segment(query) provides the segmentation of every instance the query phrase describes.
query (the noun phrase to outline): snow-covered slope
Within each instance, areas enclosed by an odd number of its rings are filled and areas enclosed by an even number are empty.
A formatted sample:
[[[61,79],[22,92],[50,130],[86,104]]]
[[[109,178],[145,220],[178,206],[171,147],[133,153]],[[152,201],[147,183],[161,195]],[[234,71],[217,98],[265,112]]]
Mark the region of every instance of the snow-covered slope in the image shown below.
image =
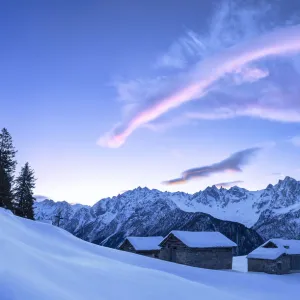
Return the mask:
[[[253,230],[247,228],[241,224],[228,221],[224,221],[216,219],[209,215],[197,212],[186,212],[179,209],[173,201],[163,195],[159,191],[144,189],[138,189],[111,199],[105,199],[99,202],[94,207],[75,207],[65,202],[60,202],[46,201],[36,204],[36,218],[43,221],[54,219],[56,215],[61,215],[63,219],[60,221],[60,226],[77,236],[85,240],[98,244],[115,248],[128,236],[166,236],[171,230],[210,231],[219,231],[230,239],[238,244],[237,253],[240,255],[247,254],[263,242],[260,236]]]
[[[220,231],[236,242],[242,243],[236,239],[244,240],[243,235],[253,241],[248,243],[255,247],[260,241],[251,233],[229,222],[223,223],[219,220],[238,222],[254,229],[265,239],[277,237],[292,238],[300,238],[300,183],[294,179],[287,177],[274,186],[270,185],[264,190],[252,192],[242,188],[234,187],[228,190],[221,188],[209,187],[192,195],[180,192],[174,193],[139,188],[124,193],[115,197],[103,199],[91,207],[82,205],[71,205],[66,202],[55,202],[47,200],[35,204],[35,214],[37,219],[45,221],[53,220],[60,210],[64,218],[61,222],[61,226],[77,236],[89,241],[114,247],[129,235],[164,235],[173,229],[190,230],[199,230]]]
[[[269,300],[296,299],[300,280],[300,274],[281,276],[262,274],[241,273],[232,271],[217,271],[194,268],[180,265],[99,246],[83,241],[63,230],[51,225],[18,218],[0,208],[0,300],[7,300],[72,300],[99,299],[108,300],[129,299],[133,300],[198,299],[200,295],[204,299],[218,299]]]
[[[300,210],[300,182],[287,176],[284,180],[280,180],[276,185],[268,185],[266,189],[258,191],[250,191],[236,186],[227,190],[223,188],[219,189],[214,186],[206,188],[204,191],[201,191],[184,199],[184,201],[176,201],[177,205],[183,210],[190,211],[199,211],[208,213],[219,219],[235,221],[244,224],[248,227],[254,226],[258,221],[261,215],[266,211],[272,212],[272,215],[281,215],[293,211]]]

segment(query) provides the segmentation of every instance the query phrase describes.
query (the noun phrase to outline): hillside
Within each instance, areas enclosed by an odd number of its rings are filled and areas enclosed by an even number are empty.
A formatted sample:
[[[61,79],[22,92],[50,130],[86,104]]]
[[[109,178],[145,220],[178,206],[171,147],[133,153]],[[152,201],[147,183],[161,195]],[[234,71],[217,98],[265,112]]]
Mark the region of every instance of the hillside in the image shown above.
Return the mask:
[[[297,294],[300,277],[299,273],[286,276],[273,276],[265,274],[256,274],[208,270],[179,265],[91,244],[83,241],[63,230],[51,225],[18,218],[0,208],[0,238],[1,242],[0,253],[0,290],[1,300],[21,300],[25,299],[36,300],[68,300],[103,299],[108,300],[127,299],[138,300],[183,299],[195,299],[200,295],[206,299],[217,299],[232,300],[236,299],[251,300],[270,299],[274,300],[291,299]]]

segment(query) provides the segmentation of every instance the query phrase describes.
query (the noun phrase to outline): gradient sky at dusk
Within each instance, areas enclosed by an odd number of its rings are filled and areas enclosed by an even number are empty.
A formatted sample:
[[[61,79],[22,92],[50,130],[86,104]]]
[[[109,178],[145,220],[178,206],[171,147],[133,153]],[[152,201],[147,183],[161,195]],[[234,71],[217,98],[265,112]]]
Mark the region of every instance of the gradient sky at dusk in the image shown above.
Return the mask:
[[[18,153],[19,166],[28,160],[37,174],[36,194],[45,195],[54,199],[91,204],[100,199],[140,186],[171,191],[197,192],[209,185],[231,182],[252,190],[261,189],[287,175],[300,180],[300,4],[299,0],[239,1],[170,1],[113,0],[109,1],[56,0],[1,1],[0,18],[0,103],[0,127],[7,127],[13,137]],[[187,181],[179,185],[162,185],[164,181],[180,177],[185,170],[207,166],[213,169],[234,153],[254,147],[260,149],[243,164],[240,172],[228,172],[231,168]],[[251,57],[259,51],[264,53],[258,57]],[[246,57],[252,59],[240,63]]]

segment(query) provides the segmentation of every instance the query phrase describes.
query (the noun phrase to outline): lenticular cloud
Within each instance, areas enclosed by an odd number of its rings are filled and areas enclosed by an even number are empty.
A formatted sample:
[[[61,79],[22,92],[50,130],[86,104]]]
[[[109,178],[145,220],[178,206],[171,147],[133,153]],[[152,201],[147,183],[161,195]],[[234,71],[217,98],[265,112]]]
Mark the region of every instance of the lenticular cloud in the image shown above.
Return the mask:
[[[216,173],[233,172],[242,172],[242,167],[248,163],[250,158],[261,148],[250,148],[235,153],[220,162],[216,163],[206,166],[190,169],[183,172],[180,178],[173,179],[166,181],[162,182],[163,184],[170,185],[180,184],[185,183],[191,179],[208,177]]]
[[[235,72],[250,63],[270,56],[283,55],[295,52],[300,52],[300,25],[276,30],[270,33],[261,36],[249,42],[236,46],[227,49],[221,53],[203,60],[190,71],[189,75],[192,79],[185,86],[173,93],[171,93],[167,96],[157,100],[155,103],[140,111],[126,123],[110,132],[103,137],[99,139],[98,143],[103,146],[108,147],[120,147],[126,140],[136,129],[166,113],[170,110],[192,100],[202,98],[208,91],[211,86],[225,75]]]

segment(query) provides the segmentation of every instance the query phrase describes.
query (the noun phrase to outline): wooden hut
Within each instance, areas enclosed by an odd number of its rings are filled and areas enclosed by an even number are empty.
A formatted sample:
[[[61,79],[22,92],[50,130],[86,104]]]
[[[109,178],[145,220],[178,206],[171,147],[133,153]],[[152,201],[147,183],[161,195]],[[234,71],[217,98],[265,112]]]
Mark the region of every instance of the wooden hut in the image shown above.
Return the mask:
[[[162,236],[154,236],[152,237],[127,237],[124,241],[119,247],[119,249],[125,251],[143,255],[151,257],[158,258],[161,247],[159,245],[163,238]]]
[[[248,262],[248,271],[257,272],[263,272],[271,274],[287,274],[293,272],[300,271],[300,240],[271,239],[253,251],[247,256]]]
[[[181,264],[197,267],[211,269],[232,269],[233,247],[237,246],[235,243],[223,235],[219,232],[200,232],[178,231],[171,231],[159,245],[161,248],[159,258],[169,261]]]

